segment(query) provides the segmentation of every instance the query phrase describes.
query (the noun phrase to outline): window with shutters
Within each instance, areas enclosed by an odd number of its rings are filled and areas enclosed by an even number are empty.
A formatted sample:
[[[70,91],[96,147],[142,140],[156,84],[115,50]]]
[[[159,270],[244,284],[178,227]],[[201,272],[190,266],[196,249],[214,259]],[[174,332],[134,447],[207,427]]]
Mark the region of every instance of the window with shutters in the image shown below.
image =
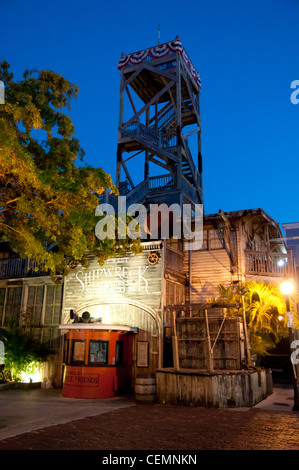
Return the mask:
[[[44,346],[48,349],[55,350],[59,347],[59,340],[60,336],[59,332],[58,327],[60,320],[61,309],[62,299],[62,285],[46,285],[46,294],[44,310],[44,316],[42,336],[42,342]]]
[[[62,285],[50,285],[46,284],[44,285],[12,286],[0,288],[0,325],[7,326],[11,317],[18,323],[20,320],[22,293],[23,288],[28,290],[24,294],[24,299],[26,303],[24,306],[24,319],[27,327],[30,327],[30,335],[34,341],[40,342],[46,349],[55,350],[59,349],[60,337],[60,333],[58,328],[60,320],[62,300]],[[21,322],[23,326],[23,317]]]
[[[47,285],[46,299],[45,312],[44,325],[48,326],[53,325],[59,325],[61,309],[62,297],[62,285]]]
[[[185,286],[182,284],[177,283],[169,280],[167,280],[166,283],[166,305],[175,305],[184,304],[185,302]]]
[[[45,286],[28,286],[27,312],[30,317],[30,323],[32,327],[36,327],[42,325],[42,314],[43,308],[44,294]]]
[[[7,290],[7,294],[5,311],[5,315],[4,324],[7,325],[10,319],[14,319],[17,323],[19,320],[21,307],[22,287],[8,287]]]

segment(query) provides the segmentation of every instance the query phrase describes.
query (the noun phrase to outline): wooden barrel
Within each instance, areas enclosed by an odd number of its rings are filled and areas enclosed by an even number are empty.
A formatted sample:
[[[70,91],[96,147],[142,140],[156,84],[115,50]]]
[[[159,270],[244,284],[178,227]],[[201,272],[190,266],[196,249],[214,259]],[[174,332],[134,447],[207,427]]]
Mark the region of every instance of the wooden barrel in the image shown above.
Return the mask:
[[[156,400],[156,381],[155,376],[149,375],[147,376],[140,376],[136,378],[135,383],[135,399],[137,403],[142,404],[153,404]]]

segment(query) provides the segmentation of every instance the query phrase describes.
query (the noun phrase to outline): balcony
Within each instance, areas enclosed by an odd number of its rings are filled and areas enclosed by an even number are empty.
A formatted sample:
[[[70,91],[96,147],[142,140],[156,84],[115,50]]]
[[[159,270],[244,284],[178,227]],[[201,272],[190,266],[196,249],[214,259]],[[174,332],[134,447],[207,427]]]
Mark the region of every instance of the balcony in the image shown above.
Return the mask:
[[[255,251],[245,250],[245,269],[247,274],[251,274],[269,276],[278,277],[289,276],[293,276],[292,261],[292,255],[285,253],[281,253],[261,252]]]
[[[132,189],[131,189],[125,194],[121,194],[126,196],[126,207],[128,208],[132,204],[138,203],[143,204],[146,197],[150,198],[151,195],[156,193],[160,194],[168,191],[179,190],[176,174],[167,174],[163,175],[150,177],[148,179],[144,180]],[[197,190],[183,175],[181,179],[182,183],[182,192],[192,200],[196,201],[198,197]],[[107,199],[104,193],[99,197],[99,204],[107,203],[111,204],[116,212],[118,212],[118,196],[113,194],[108,194]],[[200,182],[200,178],[198,174],[198,185]]]
[[[143,124],[140,122],[136,121],[126,127],[121,127],[121,132],[123,137],[137,138],[141,143],[147,143],[153,147],[155,146],[161,149],[166,149],[177,146],[177,135],[169,135],[165,132],[158,130],[154,127],[150,127]]]
[[[42,265],[34,260],[27,259],[23,259],[15,258],[17,259],[8,258],[6,259],[0,259],[0,279],[19,278],[32,277],[39,276],[43,276],[50,275],[48,271],[44,269]]]

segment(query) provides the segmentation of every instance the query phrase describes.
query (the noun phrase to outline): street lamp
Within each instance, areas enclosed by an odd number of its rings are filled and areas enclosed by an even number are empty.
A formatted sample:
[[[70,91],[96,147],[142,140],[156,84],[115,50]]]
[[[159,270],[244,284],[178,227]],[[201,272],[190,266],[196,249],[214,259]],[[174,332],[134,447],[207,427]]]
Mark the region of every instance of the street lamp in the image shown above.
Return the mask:
[[[287,323],[289,334],[289,341],[291,346],[294,339],[294,331],[293,333],[294,321],[293,312],[290,311],[290,296],[294,290],[294,286],[293,282],[288,279],[284,279],[280,284],[280,288],[285,298],[287,315]],[[298,386],[296,370],[293,365],[294,376],[293,380],[294,394],[294,403],[293,410],[298,411],[299,409],[299,399]]]
[[[282,292],[286,298],[286,301],[289,301],[289,297],[290,295],[294,290],[294,286],[293,282],[288,279],[285,279],[281,282],[280,287],[280,288]]]

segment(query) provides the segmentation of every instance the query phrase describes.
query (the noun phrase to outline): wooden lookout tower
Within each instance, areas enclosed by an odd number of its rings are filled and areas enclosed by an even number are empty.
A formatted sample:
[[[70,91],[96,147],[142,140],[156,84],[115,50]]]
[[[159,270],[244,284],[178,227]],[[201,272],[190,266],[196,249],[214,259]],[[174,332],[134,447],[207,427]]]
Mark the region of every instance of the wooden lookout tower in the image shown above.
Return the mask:
[[[203,204],[200,108],[200,78],[177,36],[175,40],[154,47],[130,54],[122,54],[118,67],[121,75],[120,86],[119,121],[116,180],[120,195],[126,195],[127,207],[133,203],[152,204]],[[189,145],[191,135],[197,149],[197,166],[194,162]],[[142,170],[136,183],[137,168]],[[128,168],[133,164],[133,171]]]

